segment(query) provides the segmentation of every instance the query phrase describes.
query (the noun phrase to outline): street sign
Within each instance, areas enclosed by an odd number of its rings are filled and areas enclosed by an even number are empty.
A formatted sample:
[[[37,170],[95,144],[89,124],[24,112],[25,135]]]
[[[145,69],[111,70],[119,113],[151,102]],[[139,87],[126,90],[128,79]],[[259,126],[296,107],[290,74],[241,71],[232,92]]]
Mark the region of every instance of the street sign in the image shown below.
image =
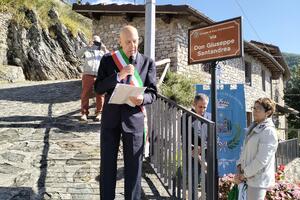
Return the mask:
[[[189,29],[188,33],[188,63],[191,64],[201,63],[213,61],[218,61],[243,56],[243,47],[242,36],[241,21],[241,17],[239,17],[216,23],[215,24],[199,28],[195,28]]]
[[[215,134],[209,134],[207,140],[207,146],[208,144],[207,153],[208,157],[207,161],[208,165],[207,174],[209,182],[207,184],[207,199],[210,200],[218,199],[218,167],[216,137],[218,123],[217,120],[217,104],[216,75],[216,71],[217,61],[243,56],[243,46],[241,22],[241,17],[238,17],[210,25],[205,27],[188,29],[188,64],[204,63],[211,62],[211,105],[212,121],[215,122],[214,131]]]

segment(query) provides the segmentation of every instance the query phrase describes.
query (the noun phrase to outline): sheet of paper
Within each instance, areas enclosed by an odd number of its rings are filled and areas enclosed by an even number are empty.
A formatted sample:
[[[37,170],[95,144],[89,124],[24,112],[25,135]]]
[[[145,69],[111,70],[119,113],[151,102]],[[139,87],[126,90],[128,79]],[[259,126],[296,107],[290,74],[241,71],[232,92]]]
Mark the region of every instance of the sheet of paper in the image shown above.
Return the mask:
[[[137,96],[143,94],[146,88],[147,87],[138,87],[126,84],[117,84],[110,98],[109,103],[112,104],[127,104],[133,107],[135,107],[135,106],[129,99],[130,96]]]

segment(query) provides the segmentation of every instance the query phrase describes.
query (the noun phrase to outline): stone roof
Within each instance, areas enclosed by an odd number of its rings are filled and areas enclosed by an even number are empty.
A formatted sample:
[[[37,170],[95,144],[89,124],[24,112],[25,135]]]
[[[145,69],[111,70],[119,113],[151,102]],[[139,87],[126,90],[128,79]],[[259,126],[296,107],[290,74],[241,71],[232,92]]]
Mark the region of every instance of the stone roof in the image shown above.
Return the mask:
[[[244,41],[244,51],[261,61],[272,73],[272,78],[274,79],[278,79],[282,74],[285,75],[285,73],[290,73],[285,71],[289,70],[288,68],[287,70],[269,53],[265,51],[258,46],[250,42]],[[283,77],[286,79],[287,79],[287,77]]]
[[[277,103],[276,104],[276,110],[279,115],[285,114],[289,114],[298,115],[299,113],[299,111],[294,109],[295,108],[290,107],[286,105],[283,106]]]
[[[145,17],[145,5],[124,4],[120,5],[116,4],[107,4],[85,5],[73,4],[72,9],[77,12],[91,19],[100,19],[101,16],[110,16],[125,15],[128,21],[135,17]],[[156,17],[162,18],[165,22],[169,21],[173,17],[185,17],[193,23],[191,24],[203,25],[207,25],[215,22],[209,18],[202,13],[191,7],[187,5],[173,5],[169,4],[167,5],[156,5]]]
[[[284,75],[286,79],[289,79],[291,75],[290,70],[281,52],[279,47],[272,44],[268,44],[252,40],[251,39],[250,43],[254,44],[266,52],[272,55],[277,62],[283,67],[285,71]]]

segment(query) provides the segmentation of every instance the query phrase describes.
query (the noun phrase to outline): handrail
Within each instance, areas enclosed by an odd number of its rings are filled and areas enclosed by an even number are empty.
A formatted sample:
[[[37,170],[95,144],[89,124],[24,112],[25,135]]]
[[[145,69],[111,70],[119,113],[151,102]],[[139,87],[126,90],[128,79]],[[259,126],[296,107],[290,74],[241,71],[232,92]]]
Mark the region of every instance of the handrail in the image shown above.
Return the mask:
[[[156,95],[161,98],[165,101],[169,103],[169,104],[178,108],[189,114],[191,116],[196,118],[197,119],[201,120],[201,122],[207,123],[211,123],[214,124],[214,122],[203,117],[195,113],[183,106],[178,104],[174,101],[161,94]]]
[[[155,62],[156,66],[158,66],[166,64],[171,62],[171,59],[169,58],[165,58],[167,59],[160,60]]]
[[[161,76],[158,81],[157,86],[158,87],[161,85],[166,75],[166,74],[170,67],[171,60],[172,59],[168,58],[166,59],[165,59],[155,62],[156,66],[164,65],[165,63],[165,66],[162,74],[161,75]]]
[[[299,153],[299,145],[298,138],[293,138],[295,139],[284,140],[286,141],[280,141],[278,144],[278,146],[275,158],[276,158],[276,166],[283,165],[285,165],[290,162],[294,159],[300,156]]]
[[[279,141],[279,143],[287,143],[293,141],[297,141],[298,139],[299,138],[294,138],[292,139],[291,139]]]
[[[197,199],[201,196],[202,200],[208,199],[210,200],[214,199],[211,195],[206,192],[212,187],[212,184],[206,184],[206,180],[212,178],[205,172],[206,164],[206,153],[206,143],[209,144],[206,140],[205,135],[214,134],[214,129],[215,123],[194,113],[182,106],[162,95],[158,93],[157,99],[154,103],[146,107],[148,119],[148,131],[150,142],[150,163],[154,170],[169,193],[173,198],[180,199]],[[202,127],[196,130],[200,132],[191,132],[194,130],[193,126],[196,125]],[[201,155],[201,157],[191,155],[194,150],[195,155]],[[197,187],[200,182],[201,188]],[[199,176],[202,178],[198,180]]]

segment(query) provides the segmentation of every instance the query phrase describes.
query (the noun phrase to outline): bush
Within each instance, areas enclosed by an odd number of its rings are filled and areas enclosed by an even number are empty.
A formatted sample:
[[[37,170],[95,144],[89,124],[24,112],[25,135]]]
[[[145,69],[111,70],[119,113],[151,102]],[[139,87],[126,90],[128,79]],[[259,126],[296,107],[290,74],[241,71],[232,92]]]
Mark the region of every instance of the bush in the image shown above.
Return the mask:
[[[296,130],[292,130],[288,132],[288,139],[291,139],[298,138],[298,132]]]
[[[201,80],[198,80],[194,78],[189,78],[186,76],[172,72],[168,72],[163,83],[160,88],[161,93],[165,96],[169,98],[179,104],[184,106],[189,107],[192,105],[194,96],[195,94],[195,84],[200,83],[201,83]]]

